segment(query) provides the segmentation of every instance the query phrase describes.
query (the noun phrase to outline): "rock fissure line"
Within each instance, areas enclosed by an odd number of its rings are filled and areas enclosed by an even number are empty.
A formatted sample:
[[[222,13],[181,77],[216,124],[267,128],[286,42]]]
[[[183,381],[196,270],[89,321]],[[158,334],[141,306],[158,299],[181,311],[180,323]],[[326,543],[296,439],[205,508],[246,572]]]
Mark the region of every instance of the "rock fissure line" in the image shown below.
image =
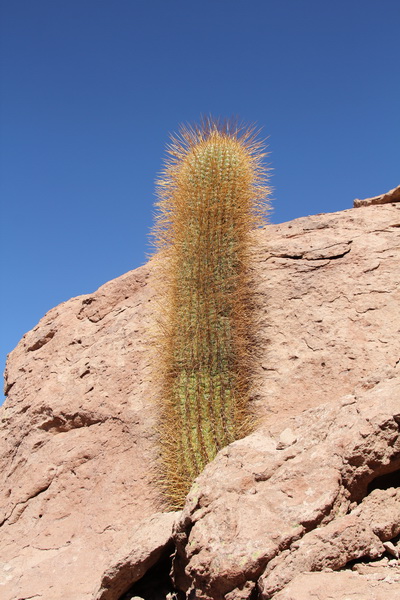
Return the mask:
[[[320,261],[325,261],[334,260],[342,258],[351,252],[351,248],[350,248],[336,255],[324,256],[316,256],[318,257],[306,256],[312,252],[315,253],[329,248],[329,246],[325,248],[318,248],[310,250],[306,250],[298,254],[281,253],[279,254],[270,254],[266,260],[268,260],[271,258],[282,258],[294,260]],[[349,245],[352,242],[348,242]]]
[[[23,510],[21,512],[18,516],[15,522],[19,519],[26,508],[29,501],[30,501],[38,496],[48,490],[53,480],[53,478],[50,482],[39,489],[26,499],[15,504],[9,515],[5,517],[3,521],[0,524],[1,528],[6,522],[12,518],[14,513],[19,507],[24,506]]]
[[[49,551],[56,551],[69,546],[71,543],[71,541],[68,541],[64,544],[59,546],[46,548],[41,547],[34,545],[30,546],[33,548],[37,550],[46,552]]]
[[[314,348],[309,344],[305,338],[302,338],[302,340],[308,348],[314,352],[319,351],[322,349],[319,347]]]
[[[324,229],[329,229],[330,225],[327,223],[315,228],[305,228],[300,231],[301,232],[290,234],[284,234],[284,239],[292,239],[298,237],[302,237],[306,231],[308,233],[314,231],[320,231]]]
[[[325,259],[316,259],[314,264],[309,264],[305,263],[304,266],[305,268],[301,269],[299,264],[299,267],[294,277],[299,277],[303,275],[304,274],[309,274],[315,271],[322,269],[328,265],[329,264],[329,260]],[[316,264],[317,260],[321,260],[321,264]]]
[[[385,290],[374,289],[363,292],[354,292],[354,296],[356,296],[369,295],[373,293],[382,294],[392,294],[397,290]]]

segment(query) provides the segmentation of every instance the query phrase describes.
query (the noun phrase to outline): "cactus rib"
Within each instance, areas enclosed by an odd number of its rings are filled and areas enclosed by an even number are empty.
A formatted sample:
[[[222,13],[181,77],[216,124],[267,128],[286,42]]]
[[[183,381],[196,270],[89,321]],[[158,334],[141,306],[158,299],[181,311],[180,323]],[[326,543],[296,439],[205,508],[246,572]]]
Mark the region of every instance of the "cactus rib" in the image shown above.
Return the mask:
[[[159,424],[162,486],[170,508],[180,508],[194,479],[224,446],[246,435],[252,428],[252,417],[249,405],[252,381],[251,347],[254,321],[251,308],[251,280],[249,274],[251,259],[251,231],[264,223],[268,205],[266,200],[269,190],[266,183],[266,171],[263,165],[263,147],[253,127],[240,127],[237,123],[207,119],[197,126],[181,128],[180,133],[173,137],[168,149],[169,158],[158,184],[158,210],[153,234],[163,270],[158,279],[164,282],[163,290],[165,305],[158,337],[159,353],[155,376],[161,379],[159,394],[160,402]]]

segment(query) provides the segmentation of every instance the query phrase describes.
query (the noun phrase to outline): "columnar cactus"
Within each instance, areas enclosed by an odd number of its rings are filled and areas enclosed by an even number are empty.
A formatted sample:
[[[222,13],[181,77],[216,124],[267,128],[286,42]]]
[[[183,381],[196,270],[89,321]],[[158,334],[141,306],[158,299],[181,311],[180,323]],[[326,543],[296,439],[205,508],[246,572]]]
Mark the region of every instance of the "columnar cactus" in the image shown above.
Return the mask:
[[[268,192],[262,161],[262,147],[253,129],[209,119],[196,127],[183,127],[168,147],[169,158],[158,185],[158,212],[153,233],[165,267],[161,278],[164,282],[164,312],[159,330],[159,350],[156,368],[160,381],[160,419],[159,424],[162,486],[169,505],[173,508],[180,508],[194,479],[221,448],[247,434],[252,428],[252,416],[249,407],[252,368],[251,351],[253,326],[250,273],[251,231],[263,222],[267,206],[265,199]]]

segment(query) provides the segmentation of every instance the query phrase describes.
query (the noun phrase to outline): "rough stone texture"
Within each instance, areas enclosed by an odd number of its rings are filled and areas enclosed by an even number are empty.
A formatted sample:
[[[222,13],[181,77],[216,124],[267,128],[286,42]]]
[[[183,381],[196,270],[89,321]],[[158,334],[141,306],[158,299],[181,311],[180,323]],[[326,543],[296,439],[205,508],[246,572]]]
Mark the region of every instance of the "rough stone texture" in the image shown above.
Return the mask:
[[[178,513],[158,513],[137,524],[136,528],[126,540],[123,548],[119,548],[119,556],[114,559],[114,564],[103,574],[100,586],[94,593],[94,600],[112,600],[119,598],[155,564],[168,549],[172,552],[171,534],[174,521]]]
[[[353,205],[354,207],[367,206],[379,204],[384,204],[389,203],[400,202],[400,186],[397,187],[384,194],[369,198],[365,199],[355,199]]]
[[[325,404],[305,412],[291,420],[290,424],[298,441],[287,449],[279,450],[279,435],[276,439],[261,430],[223,449],[197,480],[190,493],[174,534],[177,547],[175,563],[175,580],[179,588],[199,599],[221,600],[235,588],[240,588],[247,582],[259,579],[261,598],[269,598],[302,570],[342,567],[350,560],[363,556],[378,557],[385,551],[382,543],[400,534],[400,494],[398,490],[377,490],[346,517],[347,512],[365,497],[372,479],[400,468],[400,380],[391,379],[356,397],[347,396],[340,402]],[[347,543],[352,545],[345,551]]]
[[[4,600],[18,600],[33,597],[55,600],[93,600],[106,573],[117,573],[125,555],[133,570],[151,556],[157,545],[132,548],[132,559],[127,545],[140,523],[142,540],[146,540],[146,519],[161,509],[152,469],[157,455],[155,430],[157,413],[148,379],[154,294],[151,288],[151,263],[102,286],[96,293],[71,300],[51,310],[12,352],[7,363],[5,388],[9,398],[0,409],[0,597]],[[293,452],[304,445],[299,430],[303,417],[294,421],[289,418],[331,400],[331,408],[318,408],[315,418],[337,423],[334,410],[355,412],[354,398],[341,399],[354,393],[358,403],[377,394],[389,394],[400,371],[400,204],[385,204],[298,219],[289,223],[269,226],[254,234],[258,245],[254,256],[259,310],[259,386],[253,404],[261,419],[262,430],[217,459],[222,476],[229,485],[214,517],[217,538],[225,527],[227,537],[220,549],[222,562],[229,551],[231,530],[243,528],[250,517],[246,511],[253,507],[267,534],[273,526],[268,515],[275,510],[273,498],[260,505],[257,486],[268,485],[268,468],[283,473]],[[345,487],[338,480],[344,454],[335,450],[332,457],[321,456],[316,456],[305,469],[329,463],[329,468],[320,469],[318,488],[308,498],[308,475],[290,476],[275,497],[283,524],[276,534],[286,541],[311,531],[322,515],[332,515],[332,505],[353,508]],[[253,540],[241,552],[234,566],[238,573],[230,576],[229,600],[251,596],[254,585],[247,573],[265,570],[265,556],[275,557],[276,542],[270,540],[267,551]],[[371,464],[348,470],[360,477],[350,492],[360,501],[369,477],[380,469],[394,447],[381,448],[382,455],[376,456],[371,445]],[[225,464],[240,448],[247,463],[228,481],[230,466],[224,475]],[[300,513],[294,503],[298,495],[308,502],[308,512]],[[251,476],[242,494],[237,495],[249,468]],[[377,424],[364,422],[366,435],[376,430]],[[353,439],[347,423],[343,424],[347,445]],[[211,541],[205,528],[203,554]],[[234,513],[230,501],[240,497]],[[253,473],[262,478],[254,484]]]
[[[259,397],[255,402],[257,413],[265,415],[271,424],[307,408],[340,398],[358,388],[365,389],[390,376],[400,373],[400,310],[400,204],[389,204],[348,210],[337,213],[306,217],[271,227],[256,234],[259,246],[255,256],[260,309],[260,380]]]
[[[349,572],[344,572],[340,573],[306,573],[297,577],[291,583],[287,588],[274,596],[274,600],[392,600],[400,596],[400,578],[394,578],[389,575],[375,577],[365,577]]]
[[[135,524],[158,510],[159,500],[151,470],[155,457],[155,415],[146,378],[149,360],[145,342],[146,329],[149,325],[149,305],[148,267],[127,274],[105,285],[94,294],[73,299],[51,310],[32,331],[26,334],[9,358],[6,376],[9,397],[1,409],[0,451],[1,479],[0,512],[0,597],[4,600],[14,600],[35,595],[50,600],[61,600],[92,598],[93,590],[103,574],[114,562]]]
[[[386,550],[385,541],[393,538],[400,533],[400,489],[392,488],[388,490],[375,490],[363,500],[357,508],[345,516],[336,518],[327,525],[318,528],[304,535],[302,539],[293,543],[287,553],[283,552],[269,563],[259,581],[259,586],[261,593],[261,598],[266,599],[272,598],[275,592],[279,591],[298,574],[309,571],[323,571],[327,569],[338,570],[354,559],[367,558],[375,559],[381,556]]]

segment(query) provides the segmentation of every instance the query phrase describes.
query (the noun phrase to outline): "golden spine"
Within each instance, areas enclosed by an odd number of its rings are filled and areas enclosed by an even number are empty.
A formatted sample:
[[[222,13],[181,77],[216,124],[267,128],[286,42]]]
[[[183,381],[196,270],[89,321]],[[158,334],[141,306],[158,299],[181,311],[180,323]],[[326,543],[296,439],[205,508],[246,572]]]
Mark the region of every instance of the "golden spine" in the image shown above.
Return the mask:
[[[158,338],[158,359],[154,371],[159,379],[161,482],[167,502],[171,508],[180,508],[194,479],[224,446],[251,432],[253,419],[249,406],[252,377],[251,349],[254,326],[252,311],[252,287],[249,275],[252,230],[264,223],[267,206],[266,170],[263,166],[263,147],[254,129],[209,119],[194,127],[182,127],[178,136],[174,136],[168,148],[169,157],[158,185],[158,209],[153,235],[164,266],[160,279],[164,281],[163,310]]]

